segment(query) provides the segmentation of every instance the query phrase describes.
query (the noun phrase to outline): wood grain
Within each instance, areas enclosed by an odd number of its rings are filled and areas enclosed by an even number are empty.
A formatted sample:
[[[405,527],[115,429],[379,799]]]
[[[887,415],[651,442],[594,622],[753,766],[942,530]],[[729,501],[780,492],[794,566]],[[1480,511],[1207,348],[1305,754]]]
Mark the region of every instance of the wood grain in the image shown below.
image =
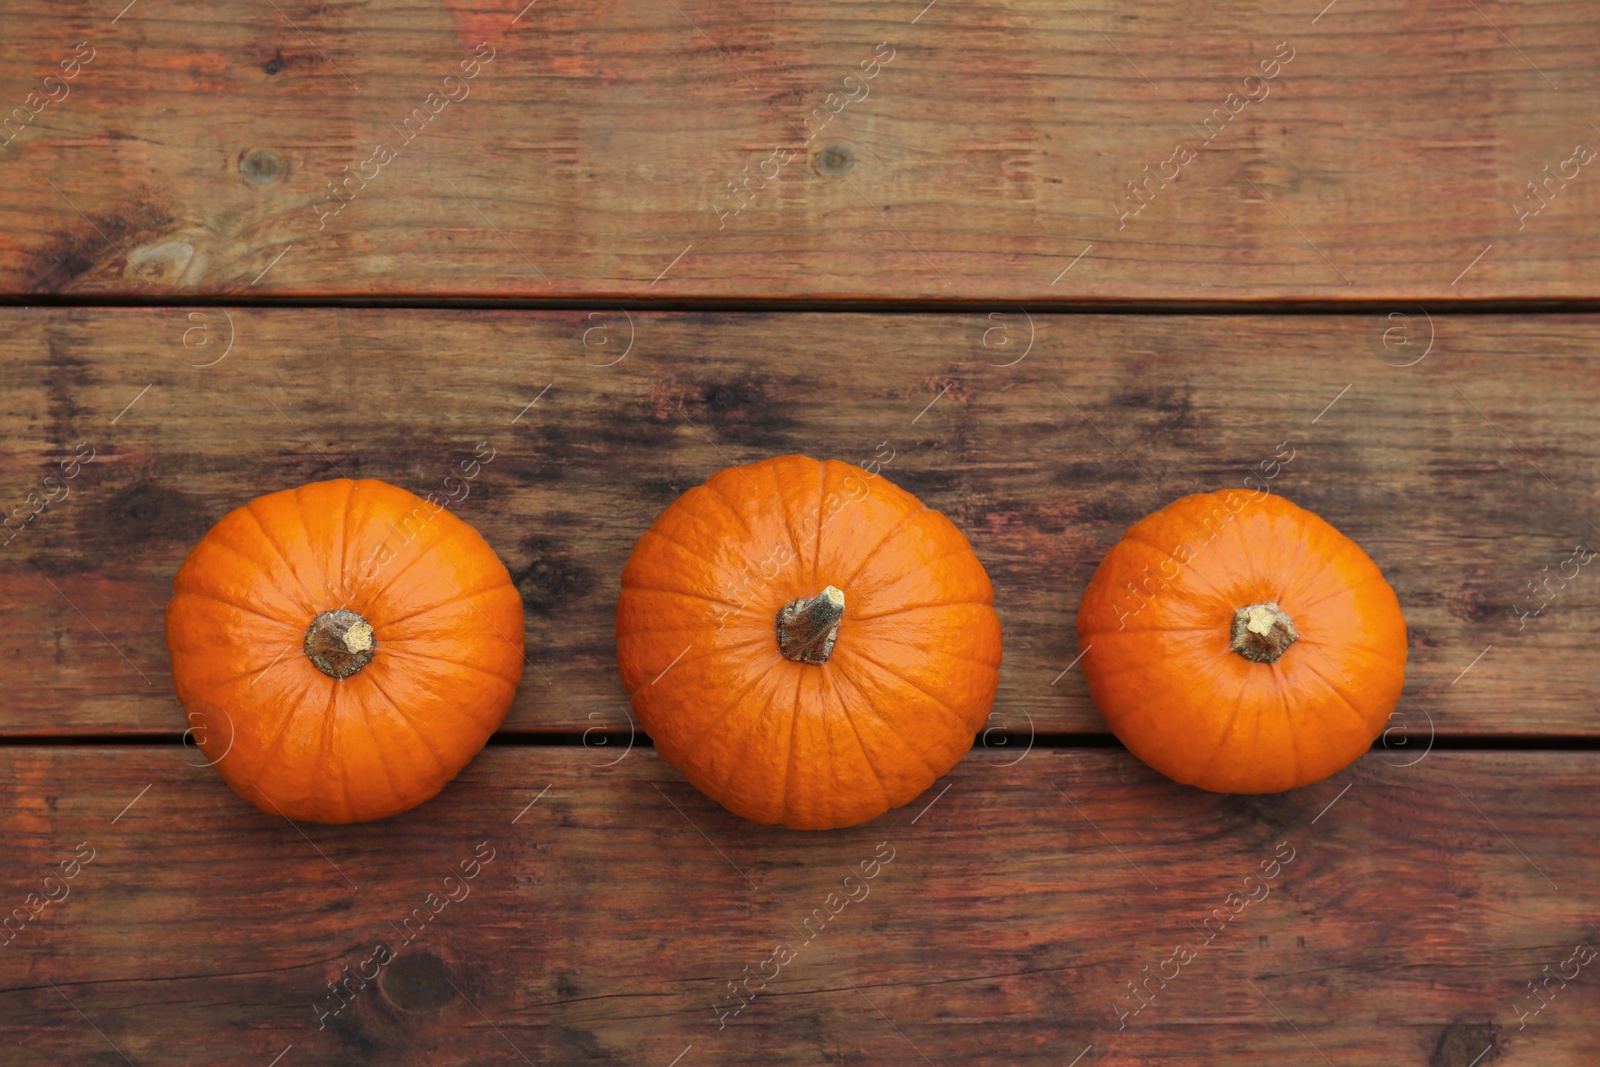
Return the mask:
[[[1600,297],[1600,182],[1591,175],[1600,23],[1585,0],[1382,5],[1155,2],[1131,9],[1028,1],[864,3],[613,0],[583,5],[502,0],[304,4],[79,5],[47,0],[9,18],[0,41],[0,110],[13,118],[0,153],[8,195],[0,205],[0,292],[162,296],[191,293],[673,298],[695,297],[990,298],[1008,301],[1576,298]],[[80,42],[94,58],[60,81]]]
[[[812,835],[747,824],[714,806],[647,751],[603,770],[578,748],[490,749],[436,800],[391,821],[344,827],[293,826],[246,805],[179,748],[0,748],[9,833],[3,890],[16,906],[85,841],[94,858],[0,954],[0,1038],[8,1065],[120,1063],[111,1043],[133,1062],[265,1064],[292,1044],[283,1064],[642,1063],[646,1065],[855,1062],[1022,1065],[1096,1065],[1274,1065],[1331,1062],[1342,1065],[1465,1067],[1492,1042],[1496,1067],[1587,1065],[1600,1015],[1593,963],[1518,1027],[1531,982],[1560,969],[1578,943],[1600,948],[1594,754],[1437,753],[1407,769],[1373,755],[1329,782],[1272,799],[1205,795],[1160,779],[1122,752],[1034,752],[1018,764],[993,753],[967,759],[923,800],[855,829]],[[758,972],[780,941],[794,956],[722,1030],[712,1005],[732,981]],[[327,984],[358,972],[382,942],[396,957],[335,1016]],[[1172,980],[1149,988],[1140,1011],[1127,985],[1163,968]],[[443,880],[486,842],[476,879]],[[1194,952],[1186,966],[1159,967],[1181,944]]]
[[[1104,730],[1076,668],[1075,606],[1103,554],[1137,518],[1190,491],[1242,485],[1249,475],[1342,528],[1371,554],[1397,590],[1410,627],[1408,682],[1390,742],[1415,750],[1440,733],[1595,735],[1596,636],[1600,634],[1600,580],[1571,560],[1576,544],[1594,547],[1599,387],[1591,317],[1432,317],[1432,353],[1409,367],[1428,341],[1429,319],[1365,317],[1039,316],[1022,316],[754,315],[148,309],[98,312],[11,310],[0,317],[0,443],[8,516],[83,441],[96,452],[53,504],[0,549],[0,657],[7,665],[9,710],[0,729],[11,734],[178,732],[186,723],[170,692],[162,613],[183,555],[225,512],[265,492],[334,476],[377,477],[428,494],[485,442],[495,451],[456,510],[482,531],[510,568],[526,602],[529,665],[506,731],[629,731],[612,639],[618,576],[636,538],[672,499],[723,466],[796,451],[858,463],[887,457],[883,474],[946,513],[968,534],[995,583],[1006,648],[993,727],[1018,733]]]

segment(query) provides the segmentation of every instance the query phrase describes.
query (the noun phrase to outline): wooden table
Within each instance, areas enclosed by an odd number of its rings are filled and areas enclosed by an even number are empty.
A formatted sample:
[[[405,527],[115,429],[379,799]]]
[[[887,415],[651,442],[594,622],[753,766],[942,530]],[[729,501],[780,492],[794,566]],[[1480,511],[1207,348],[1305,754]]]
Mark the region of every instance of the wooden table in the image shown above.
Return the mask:
[[[0,552],[2,906],[30,916],[0,949],[0,1064],[571,1064],[1582,1065],[1599,1064],[1600,576],[1549,577],[1600,542],[1599,179],[1593,169],[1600,18],[1581,0],[1383,5],[976,3],[501,2],[43,3],[0,10],[0,219],[0,504],[9,515],[69,456],[93,458]],[[793,451],[866,463],[952,517],[992,574],[1006,640],[999,698],[971,754],[920,800],[856,829],[810,835],[741,822],[689,787],[634,726],[615,668],[612,622],[622,560],[660,508],[722,466]],[[264,491],[346,474],[429,492],[483,441],[495,450],[457,509],[497,547],[524,595],[531,667],[501,732],[438,799],[384,822],[331,828],[267,817],[233,795],[195,749],[170,684],[161,617],[178,562],[219,516]],[[1397,589],[1410,627],[1408,685],[1387,734],[1347,772],[1281,797],[1219,796],[1177,786],[1137,763],[1107,732],[1075,667],[1074,611],[1094,566],[1129,523],[1183,493],[1238,484],[1287,444],[1275,488],[1361,542]],[[1216,927],[1201,927],[1261,861],[1289,857],[1269,896]],[[887,856],[867,898],[802,929],[850,867]],[[490,856],[467,898],[405,926],[461,859]],[[394,958],[346,1003],[329,986],[368,967],[381,944]],[[796,956],[766,987],[740,986],[782,941]],[[65,869],[69,895],[36,911],[46,875]]]

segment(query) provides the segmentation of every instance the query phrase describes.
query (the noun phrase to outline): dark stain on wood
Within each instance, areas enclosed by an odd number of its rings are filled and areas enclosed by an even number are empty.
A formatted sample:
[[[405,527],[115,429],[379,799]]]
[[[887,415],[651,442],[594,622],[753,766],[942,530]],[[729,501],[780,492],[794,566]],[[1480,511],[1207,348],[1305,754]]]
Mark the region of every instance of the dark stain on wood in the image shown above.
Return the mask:
[[[1262,851],[1270,852],[1276,843],[1283,839],[1283,834],[1300,826],[1300,814],[1282,804],[1282,794],[1261,795],[1229,795],[1222,798],[1224,808],[1237,814],[1242,825],[1251,824],[1269,830],[1262,838]]]
[[[519,486],[527,487],[555,485],[566,481],[578,464],[579,451],[585,440],[557,422],[521,430],[514,446],[508,448],[503,468]],[[496,464],[503,462],[497,457]]]
[[[74,214],[75,228],[56,232],[53,241],[34,254],[35,265],[26,288],[30,292],[52,293],[66,291],[80,278],[104,269],[115,274],[119,284],[123,269],[128,266],[124,252],[169,229],[174,224],[173,216],[156,204],[141,199],[125,212],[81,216]],[[138,289],[146,280],[135,273],[132,285]]]
[[[143,480],[110,494],[101,507],[102,528],[116,531],[116,536],[104,546],[113,554],[127,555],[141,553],[146,542],[174,542],[182,546],[191,546],[222,516],[211,512],[196,498],[155,481]]]
[[[251,60],[261,67],[261,73],[273,79],[287,70],[291,74],[313,70],[322,65],[316,54],[294,53],[283,54],[283,45],[274,45],[270,54],[260,48],[250,48]]]
[[[373,1062],[373,1058],[385,1050],[385,1044],[372,1033],[362,1015],[363,1002],[359,997],[356,1003],[327,1019],[326,1031],[332,1034],[342,1045],[359,1053],[362,1058],[361,1062]]]
[[[543,616],[553,616],[559,611],[570,610],[600,585],[599,576],[575,557],[566,543],[557,538],[545,535],[532,535],[521,542],[519,556],[528,561],[512,571],[512,580],[522,594],[525,610]]]
[[[658,477],[642,477],[632,482],[633,496],[650,515],[639,528],[640,535],[653,522],[658,514],[689,489],[701,484],[714,470],[706,470],[703,477],[662,478]]]
[[[686,381],[676,379],[660,383],[651,395],[652,415],[659,422],[687,422],[688,441],[704,443],[703,433],[713,442],[733,444],[756,453],[742,460],[748,462],[807,449],[795,443],[794,431],[798,423],[784,398],[804,395],[805,390],[778,387],[769,378],[745,375]]]
[[[590,1063],[597,1064],[617,1062],[617,1050],[604,1046],[591,1029],[577,1027],[562,1027],[554,1029],[550,1036],[554,1049],[550,1055],[550,1063]]]
[[[1462,575],[1459,583],[1443,592],[1443,599],[1452,614],[1470,623],[1516,623],[1516,617],[1510,608],[1517,590],[1504,574],[1475,569]],[[1538,606],[1538,600],[1524,594],[1523,600],[1532,602],[1526,605],[1530,610]]]
[[[743,458],[747,461],[796,452],[805,452],[808,446],[796,440],[794,432],[797,423],[778,393],[757,378],[709,383],[701,392],[701,409],[711,425],[713,438],[730,442],[755,454]]]
[[[1439,648],[1439,641],[1425,628],[1408,624],[1408,650]]]
[[[962,502],[966,499],[958,491],[965,476],[957,471],[942,466],[921,468],[909,464],[904,467],[897,466],[892,472],[886,471],[885,476],[896,485],[918,497],[927,506],[943,511],[950,517],[970,509]]]
[[[1163,380],[1153,369],[1149,372],[1140,371],[1137,383],[1112,396],[1111,402],[1125,413],[1121,418],[1136,418],[1142,422],[1151,422],[1150,415],[1158,416],[1154,421],[1156,427],[1164,431],[1193,430],[1201,428],[1201,421],[1194,415],[1190,382],[1186,379],[1179,384],[1156,384]]]
[[[1499,1058],[1498,1027],[1491,1022],[1473,1023],[1458,1021],[1447,1025],[1441,1033],[1435,1049],[1428,1062],[1430,1067],[1483,1067]]]
[[[49,443],[64,453],[71,453],[79,439],[75,428],[80,412],[73,394],[88,384],[84,374],[91,363],[74,353],[65,329],[51,329],[46,338],[49,369],[43,381],[48,393],[48,425]],[[45,469],[50,467],[50,457],[45,457]]]

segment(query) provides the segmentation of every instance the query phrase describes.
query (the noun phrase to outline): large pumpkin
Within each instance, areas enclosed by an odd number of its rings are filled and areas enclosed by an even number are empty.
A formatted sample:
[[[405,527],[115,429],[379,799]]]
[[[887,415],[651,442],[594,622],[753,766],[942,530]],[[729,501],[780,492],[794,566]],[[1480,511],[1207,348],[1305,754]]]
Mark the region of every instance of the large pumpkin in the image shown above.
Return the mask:
[[[1115,733],[1139,759],[1179,782],[1218,792],[1269,794],[1321,780],[1356,760],[1382,731],[1403,687],[1407,637],[1398,599],[1366,552],[1325,521],[1279,497],[1232,491],[1185,497],[1137,522],[1107,554],[1084,594],[1077,620],[1084,674],[1095,702]]]
[[[674,501],[639,540],[623,572],[616,627],[620,670],[635,711],[662,756],[706,794],[747,819],[805,829],[849,827],[910,801],[959,760],[988,716],[997,686],[1002,639],[989,579],[961,532],[945,517],[887,481],[848,464],[793,455],[724,470]]]
[[[192,550],[176,576],[165,619],[175,687],[201,749],[233,789],[265,810],[304,820],[338,823],[383,818],[430,799],[469,762],[504,718],[523,669],[523,608],[506,569],[477,531],[447,510],[382,481],[339,479],[263,496],[225,515]]]

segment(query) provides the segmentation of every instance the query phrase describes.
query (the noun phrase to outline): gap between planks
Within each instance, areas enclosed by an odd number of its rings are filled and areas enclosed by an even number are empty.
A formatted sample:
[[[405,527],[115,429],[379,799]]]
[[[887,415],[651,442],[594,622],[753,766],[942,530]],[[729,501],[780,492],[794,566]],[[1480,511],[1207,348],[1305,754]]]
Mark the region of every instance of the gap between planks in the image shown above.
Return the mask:
[[[1600,312],[1600,298],[1570,299],[1517,298],[1439,299],[1400,295],[1382,299],[1263,299],[1193,300],[1030,298],[739,298],[537,297],[421,298],[416,297],[252,296],[240,293],[225,296],[176,294],[150,297],[80,296],[73,294],[0,294],[0,308],[102,311],[175,308],[213,308],[296,311],[322,308],[420,311],[571,311],[622,310],[646,313],[764,313],[942,315],[990,311],[1015,306],[1044,314],[1227,317],[1315,316],[1381,314],[1399,307],[1427,307],[1451,315],[1574,315]]]

